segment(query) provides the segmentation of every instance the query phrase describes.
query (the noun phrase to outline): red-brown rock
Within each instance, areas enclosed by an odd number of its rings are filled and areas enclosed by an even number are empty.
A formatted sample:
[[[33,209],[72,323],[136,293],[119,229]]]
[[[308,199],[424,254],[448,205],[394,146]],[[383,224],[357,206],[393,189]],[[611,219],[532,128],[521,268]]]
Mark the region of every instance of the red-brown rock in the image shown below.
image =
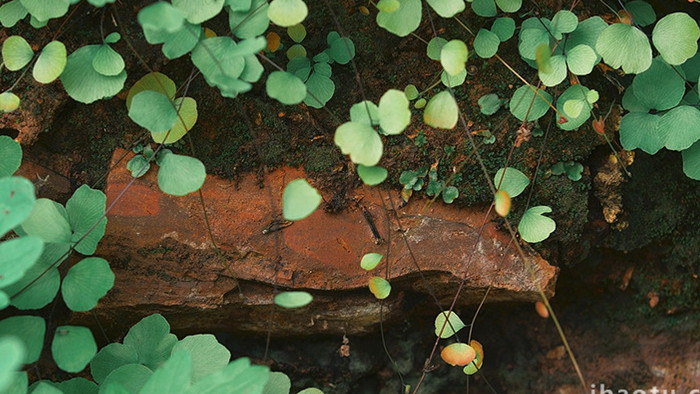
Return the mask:
[[[375,275],[384,276],[389,261],[388,277],[394,289],[384,305],[384,317],[390,319],[406,312],[399,308],[407,295],[432,291],[444,307],[448,306],[462,278],[467,278],[458,305],[477,304],[488,287],[492,286],[488,301],[533,301],[538,299],[537,286],[552,296],[557,270],[531,251],[524,249],[530,268],[520,260],[509,236],[491,221],[487,222],[479,239],[477,235],[484,216],[484,210],[465,210],[435,202],[421,215],[427,201],[416,198],[397,211],[404,237],[393,217],[392,206],[399,204],[394,191],[363,187],[352,192],[357,203],[339,213],[327,213],[321,208],[307,218],[274,232],[263,233],[274,221],[281,219],[281,196],[285,184],[304,175],[300,169],[282,168],[265,175],[262,189],[254,174],[233,182],[209,175],[202,190],[214,240],[222,252],[221,259],[215,251],[206,226],[198,192],[182,197],[167,196],[158,189],[155,169],[133,182],[123,163],[110,172],[106,189],[109,211],[107,231],[96,254],[109,259],[116,276],[115,288],[103,299],[95,310],[102,320],[126,327],[147,314],[161,311],[174,327],[181,330],[221,329],[239,331],[266,331],[270,312],[274,310],[272,329],[275,334],[352,333],[372,331],[379,320],[380,303],[367,290],[368,280]],[[302,289],[311,292],[316,299],[309,306],[296,310],[283,310],[272,304],[275,286],[277,290]],[[373,272],[364,272],[359,263],[363,254],[371,252],[386,254],[389,246],[390,253]],[[377,246],[363,209],[370,214],[384,242]],[[113,157],[119,158],[124,151],[116,151]],[[388,230],[387,215],[392,219]],[[128,185],[128,190],[116,200]]]

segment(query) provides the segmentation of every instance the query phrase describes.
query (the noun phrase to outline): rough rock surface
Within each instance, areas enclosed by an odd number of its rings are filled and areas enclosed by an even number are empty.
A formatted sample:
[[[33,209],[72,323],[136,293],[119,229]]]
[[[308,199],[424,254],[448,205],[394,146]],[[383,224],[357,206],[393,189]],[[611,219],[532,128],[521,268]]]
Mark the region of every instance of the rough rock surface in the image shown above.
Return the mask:
[[[198,193],[182,197],[166,196],[157,187],[157,167],[133,183],[109,212],[107,231],[96,254],[108,259],[116,275],[115,287],[100,303],[95,311],[101,320],[114,327],[129,326],[145,315],[156,312],[164,313],[175,329],[196,330],[201,327],[239,331],[266,331],[270,315],[274,311],[271,327],[274,334],[355,333],[371,331],[379,320],[380,306],[367,289],[368,280],[374,275],[384,276],[387,258],[372,272],[362,270],[359,263],[363,254],[371,252],[386,254],[390,246],[388,271],[393,293],[386,301],[382,312],[387,320],[406,313],[403,307],[408,295],[431,292],[447,307],[464,275],[466,282],[459,300],[460,305],[479,303],[487,287],[492,286],[489,301],[532,301],[539,298],[534,280],[549,296],[553,295],[557,269],[532,252],[526,250],[530,268],[521,261],[507,234],[490,220],[477,243],[477,234],[485,213],[480,210],[464,210],[438,203],[433,204],[420,216],[427,202],[417,199],[397,211],[406,242],[393,217],[392,205],[388,198],[396,193],[364,188],[353,191],[356,203],[340,213],[327,213],[321,208],[307,218],[275,231],[263,233],[281,219],[281,195],[285,183],[304,176],[300,169],[282,168],[265,175],[261,185],[253,174],[234,182],[209,175],[202,190],[214,239],[222,252],[221,258],[214,250],[206,226]],[[304,289],[316,297],[310,306],[295,310],[283,310],[272,304],[275,289]],[[106,190],[109,208],[132,179],[123,162],[109,174]],[[384,242],[378,246],[364,213],[369,213]],[[385,212],[392,216],[390,232]],[[113,159],[120,158],[124,152],[116,150]],[[93,319],[88,314],[76,320]]]

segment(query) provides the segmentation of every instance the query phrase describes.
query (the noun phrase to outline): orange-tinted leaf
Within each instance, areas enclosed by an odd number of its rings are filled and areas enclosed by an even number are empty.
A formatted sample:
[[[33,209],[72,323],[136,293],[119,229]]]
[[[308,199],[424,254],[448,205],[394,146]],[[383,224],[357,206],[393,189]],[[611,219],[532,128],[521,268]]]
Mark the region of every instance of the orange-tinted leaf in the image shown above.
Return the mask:
[[[540,316],[544,318],[548,318],[549,316],[549,312],[544,303],[538,300],[535,304],[535,308],[537,312]]]
[[[269,32],[267,35],[267,47],[270,52],[274,52],[279,48],[280,44],[280,37],[277,33],[273,32]]]
[[[503,217],[507,216],[511,207],[511,199],[509,195],[503,190],[498,190],[494,196],[495,210],[499,216]]]
[[[476,358],[476,353],[474,349],[470,346],[464,343],[453,343],[444,348],[441,352],[441,358],[447,363],[453,366],[464,366],[472,362]]]

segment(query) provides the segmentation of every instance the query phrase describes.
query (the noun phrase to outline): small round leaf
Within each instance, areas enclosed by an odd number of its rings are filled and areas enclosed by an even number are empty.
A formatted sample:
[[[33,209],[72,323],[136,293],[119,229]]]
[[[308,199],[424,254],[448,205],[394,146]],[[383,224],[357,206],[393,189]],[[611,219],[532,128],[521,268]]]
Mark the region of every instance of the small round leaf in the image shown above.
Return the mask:
[[[395,89],[390,89],[383,94],[379,102],[378,109],[380,127],[388,134],[393,135],[400,134],[410,122],[411,114],[408,100],[403,92]]]
[[[307,292],[301,291],[291,291],[287,292],[283,292],[278,294],[274,297],[274,303],[279,306],[285,308],[289,309],[300,308],[305,306],[312,302],[313,296]]]
[[[434,324],[435,331],[435,335],[443,339],[448,338],[452,336],[466,326],[459,316],[453,311],[449,313],[446,311],[438,314],[435,319]]]
[[[16,71],[21,69],[25,66],[32,60],[34,53],[30,46],[24,38],[20,36],[11,36],[4,40],[2,48],[2,56],[5,67],[11,71]]]
[[[84,259],[70,268],[62,283],[61,292],[66,305],[73,311],[81,312],[90,310],[96,306],[99,299],[103,297],[113,286],[115,277],[106,260],[96,257],[90,257]]]
[[[511,198],[516,197],[521,194],[528,185],[529,185],[530,181],[528,177],[520,171],[511,167],[499,169],[494,177],[494,184],[497,189],[505,191]]]
[[[550,218],[543,215],[552,211],[550,207],[546,206],[536,206],[528,209],[523,216],[518,226],[518,230],[523,240],[530,243],[536,243],[545,240],[556,228],[556,223]]]
[[[455,76],[461,73],[464,69],[468,54],[467,46],[463,41],[455,39],[448,42],[443,46],[440,56],[440,60],[443,67],[449,74]]]
[[[273,0],[268,7],[267,14],[270,20],[277,25],[283,27],[287,27],[296,25],[302,22],[308,14],[308,9],[303,0]]]
[[[365,270],[369,271],[374,269],[379,263],[383,257],[383,255],[378,253],[367,253],[362,257],[360,265]]]
[[[65,68],[67,61],[67,52],[64,44],[59,41],[52,41],[43,48],[33,68],[33,76],[36,81],[45,84],[52,82],[59,77]]]
[[[169,195],[182,196],[191,193],[200,189],[204,183],[206,176],[206,171],[204,166],[200,160],[192,157],[170,153],[165,155],[160,162],[160,167],[158,173],[158,184],[161,190]]]
[[[303,219],[314,212],[321,202],[322,198],[316,189],[309,185],[305,179],[297,179],[290,182],[285,188],[283,195],[283,215],[285,219],[294,221]]]
[[[376,298],[381,300],[387,298],[390,294],[391,290],[391,286],[389,282],[381,277],[375,276],[370,279],[369,283],[369,287],[370,291]]]
[[[443,91],[431,98],[426,107],[424,113],[424,119],[425,123],[433,127],[447,129],[452,129],[457,125],[459,111],[456,101],[449,91]]]
[[[383,144],[381,139],[375,130],[370,126],[364,123],[356,122],[346,122],[337,128],[334,139],[335,144],[340,147],[343,154],[349,154],[352,161],[357,164],[361,164],[370,167],[376,165],[379,161],[383,152]]]
[[[79,326],[59,326],[56,330],[51,347],[52,354],[55,361],[59,368],[67,372],[74,373],[81,372],[97,352],[97,346],[91,332],[88,328]]]
[[[656,48],[666,62],[672,65],[680,65],[697,53],[698,49],[697,41],[700,36],[700,29],[696,21],[686,13],[678,12],[667,15],[657,22],[652,33],[652,40]]]
[[[307,90],[302,80],[293,74],[288,72],[274,71],[268,76],[266,84],[266,89],[268,96],[277,100],[284,104],[289,105],[297,104],[303,101],[307,94]]]
[[[366,185],[372,186],[377,185],[381,183],[386,179],[388,175],[388,171],[382,167],[378,166],[373,166],[369,167],[359,164],[357,168],[358,175]]]

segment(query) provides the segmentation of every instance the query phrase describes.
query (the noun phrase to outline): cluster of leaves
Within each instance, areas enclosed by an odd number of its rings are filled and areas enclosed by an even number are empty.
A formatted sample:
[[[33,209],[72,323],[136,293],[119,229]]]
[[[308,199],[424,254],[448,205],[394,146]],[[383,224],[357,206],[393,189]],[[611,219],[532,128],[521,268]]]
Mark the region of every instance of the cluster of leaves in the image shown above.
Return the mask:
[[[444,347],[441,352],[441,358],[450,365],[462,367],[464,374],[468,375],[472,375],[479,371],[483,364],[484,354],[482,345],[477,340],[471,340],[469,344],[458,342],[454,342]],[[456,335],[456,333],[466,326],[459,316],[454,311],[442,312],[436,316],[434,323],[435,335],[439,338],[446,339]]]
[[[425,184],[425,176],[428,175],[428,181],[425,192],[429,197],[435,197],[442,194],[442,198],[445,203],[450,204],[459,196],[459,191],[454,185],[446,186],[445,181],[438,179],[438,166],[439,162],[435,162],[430,168],[422,168],[415,171],[408,170],[401,173],[399,182],[404,185],[401,194],[402,199],[407,203],[414,190],[418,191],[422,189]]]
[[[28,179],[13,175],[21,164],[22,152],[20,145],[7,136],[0,136],[0,238],[7,237],[11,230],[15,235],[0,244],[0,311],[11,305],[20,310],[33,310],[40,309],[52,302],[60,289],[64,301],[70,310],[79,312],[88,311],[112,288],[115,279],[107,261],[98,257],[86,257],[71,267],[62,279],[58,267],[74,251],[87,256],[94,254],[98,243],[104,234],[107,221],[105,217],[106,195],[85,185],[76,190],[65,206],[45,198],[36,199],[33,185]],[[0,391],[9,388],[11,392],[27,392],[27,372],[15,372],[24,364],[30,364],[38,361],[45,340],[46,323],[41,316],[17,315],[0,321],[0,353],[3,366],[0,370]],[[58,367],[68,372],[81,371],[98,348],[89,328],[74,326],[56,328],[51,344],[52,355]]]

